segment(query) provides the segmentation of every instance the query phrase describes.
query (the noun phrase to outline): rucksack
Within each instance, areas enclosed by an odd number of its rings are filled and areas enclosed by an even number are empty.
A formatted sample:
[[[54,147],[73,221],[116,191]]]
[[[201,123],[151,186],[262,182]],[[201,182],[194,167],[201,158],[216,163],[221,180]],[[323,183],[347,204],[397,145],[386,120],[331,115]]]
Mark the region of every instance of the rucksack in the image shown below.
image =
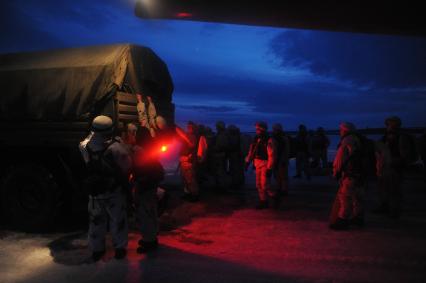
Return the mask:
[[[111,154],[106,154],[107,150],[115,141],[114,140],[106,146],[103,150],[98,151],[94,151],[87,147],[87,151],[89,156],[89,160],[86,165],[87,175],[83,183],[85,189],[88,194],[94,196],[110,191],[114,190],[120,182],[121,177],[118,175],[122,173],[120,169],[115,163]]]
[[[363,177],[368,178],[374,178],[376,175],[376,149],[374,140],[368,138],[364,135],[357,133],[353,134],[359,139],[360,143],[360,147],[359,151],[354,154],[358,154],[360,170]]]
[[[290,146],[288,145],[286,144],[286,140],[284,139],[288,138],[288,136],[283,134],[279,134],[277,135],[272,135],[272,137],[275,141],[276,142],[276,146],[278,161],[280,162],[283,164],[285,164],[281,162],[283,162],[286,160],[282,160],[284,151],[286,150],[286,146]],[[291,142],[287,143],[289,144]]]

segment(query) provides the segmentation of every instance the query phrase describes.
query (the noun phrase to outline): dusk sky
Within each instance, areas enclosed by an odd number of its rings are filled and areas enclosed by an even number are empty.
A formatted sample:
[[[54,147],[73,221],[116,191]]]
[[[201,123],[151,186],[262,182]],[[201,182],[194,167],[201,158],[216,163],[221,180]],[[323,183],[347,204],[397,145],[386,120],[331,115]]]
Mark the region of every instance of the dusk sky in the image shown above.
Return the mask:
[[[142,20],[134,15],[134,0],[75,0],[71,1],[43,0],[13,0],[1,2],[0,30],[1,34],[0,53],[53,49],[57,48],[116,43],[132,43],[152,48],[168,65],[175,85],[173,100],[176,105],[176,120],[180,125],[189,120],[210,125],[219,120],[238,125],[243,130],[252,130],[255,120],[264,120],[270,123],[281,122],[286,129],[293,130],[302,122],[312,129],[321,126],[330,129],[337,128],[339,122],[345,120],[354,122],[358,127],[382,127],[384,118],[390,115],[399,115],[406,127],[426,125],[426,38],[374,35],[232,25],[160,20],[152,21]]]

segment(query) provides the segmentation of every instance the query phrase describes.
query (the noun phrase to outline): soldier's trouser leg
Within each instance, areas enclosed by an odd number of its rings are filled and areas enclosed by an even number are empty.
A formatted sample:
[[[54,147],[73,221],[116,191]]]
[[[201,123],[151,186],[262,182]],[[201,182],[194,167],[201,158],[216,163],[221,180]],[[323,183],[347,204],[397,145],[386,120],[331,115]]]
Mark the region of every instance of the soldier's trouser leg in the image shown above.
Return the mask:
[[[138,188],[137,196],[137,211],[140,224],[140,230],[142,237],[143,241],[148,242],[152,242],[157,239],[158,227],[158,203],[156,186],[149,188]]]
[[[296,173],[297,175],[301,175],[303,168],[303,153],[299,152],[297,152],[296,155]]]
[[[313,164],[317,166],[315,167],[320,167],[321,153],[320,151],[316,150],[312,152]]]
[[[198,183],[196,179],[196,176],[193,164],[188,162],[181,162],[181,172],[184,182],[185,186],[184,190],[187,190],[184,192],[194,195],[198,195],[199,191]]]
[[[365,189],[363,185],[362,186],[358,186],[355,182],[355,193],[352,204],[353,209],[352,216],[353,217],[363,217],[364,215],[364,205]]]
[[[402,186],[402,175],[396,172],[393,172],[390,177],[389,188],[388,187],[389,197],[388,195],[390,212],[393,213],[399,214],[401,210],[402,194],[401,188]]]
[[[389,194],[390,180],[391,182],[390,177],[388,177],[380,176],[379,178],[378,176],[378,181],[377,186],[379,199],[381,207],[388,207],[389,205]]]
[[[308,154],[304,152],[303,155],[303,169],[307,177],[310,177],[311,174],[310,169],[309,159]]]
[[[184,168],[185,166],[183,162],[180,162],[180,172],[183,185],[183,190],[185,194],[189,194],[190,193],[189,188],[187,172],[185,171],[188,171]]]
[[[350,219],[352,215],[353,209],[353,204],[355,203],[359,206],[359,210],[362,206],[357,202],[360,202],[356,200],[356,191],[355,180],[351,178],[345,177],[340,181],[340,186],[338,192],[338,197],[340,205],[339,211],[338,213],[338,217],[342,219]]]
[[[276,191],[279,192],[287,192],[288,190],[288,166],[286,165],[281,165],[277,168],[275,169],[274,176],[277,184],[277,188]]]
[[[214,161],[214,170],[215,182],[217,189],[221,190],[225,190],[226,188],[227,173],[226,172],[226,162],[227,162],[225,154],[218,154],[214,156],[215,163]]]
[[[306,175],[306,176],[310,176],[310,172],[309,168],[308,159],[307,153],[303,152],[298,152],[296,156],[296,165],[297,175],[301,175],[302,171],[304,171]]]
[[[322,168],[327,168],[328,166],[328,161],[327,150],[323,150],[321,153]]]
[[[104,201],[102,200],[98,200],[90,196],[88,206],[89,220],[88,243],[89,249],[93,252],[99,252],[105,250],[105,237],[107,230],[107,225],[108,215],[106,211]]]
[[[244,182],[244,173],[243,169],[244,165],[243,164],[241,155],[238,153],[231,153],[230,156],[229,160],[230,172],[231,175],[233,188],[235,189],[242,185]]]
[[[128,232],[127,211],[126,204],[125,195],[120,192],[115,192],[106,202],[106,209],[108,213],[110,221],[110,229],[114,248],[126,248],[128,243]]]
[[[262,186],[261,179],[261,169],[260,167],[256,167],[255,171],[256,183],[256,188],[258,192],[258,194],[260,201],[265,201],[266,199],[266,197],[264,189]]]

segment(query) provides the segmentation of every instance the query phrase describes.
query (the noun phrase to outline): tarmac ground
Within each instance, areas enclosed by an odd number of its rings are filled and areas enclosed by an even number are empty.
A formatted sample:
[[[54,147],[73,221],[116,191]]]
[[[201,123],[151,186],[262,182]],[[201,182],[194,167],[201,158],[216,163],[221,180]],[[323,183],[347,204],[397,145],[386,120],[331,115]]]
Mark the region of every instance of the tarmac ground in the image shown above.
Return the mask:
[[[347,231],[333,231],[328,229],[328,217],[337,189],[337,183],[328,176],[314,177],[311,181],[290,179],[289,195],[283,199],[280,207],[261,210],[254,209],[257,199],[253,174],[248,174],[245,188],[221,194],[211,188],[202,190],[200,201],[195,203],[184,202],[180,198],[182,189],[176,179],[165,185],[169,194],[169,207],[162,216],[159,236],[160,246],[158,250],[148,255],[140,255],[136,253],[139,236],[136,225],[132,219],[129,237],[128,257],[123,260],[115,260],[109,237],[107,254],[97,263],[90,262],[87,247],[87,233],[85,224],[77,226],[68,231],[59,231],[47,234],[30,234],[0,228],[0,283],[21,282],[175,282],[402,282],[426,282],[426,185],[421,175],[408,176],[404,184],[404,210],[399,220],[383,216],[370,213],[377,203],[375,184],[371,183],[366,194],[366,225],[363,229],[353,227]]]

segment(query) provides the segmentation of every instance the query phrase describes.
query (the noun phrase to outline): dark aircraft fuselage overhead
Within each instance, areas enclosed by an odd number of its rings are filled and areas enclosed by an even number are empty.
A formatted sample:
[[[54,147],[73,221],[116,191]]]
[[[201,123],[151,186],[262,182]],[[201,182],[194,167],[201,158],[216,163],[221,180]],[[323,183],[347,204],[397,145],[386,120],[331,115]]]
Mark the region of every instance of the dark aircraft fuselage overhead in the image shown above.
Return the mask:
[[[426,36],[426,18],[420,6],[421,2],[407,1],[309,1],[262,0],[260,1],[246,0],[137,0],[135,11],[137,16],[146,19],[174,19],[247,25],[327,30],[349,32],[374,33],[419,36]]]

